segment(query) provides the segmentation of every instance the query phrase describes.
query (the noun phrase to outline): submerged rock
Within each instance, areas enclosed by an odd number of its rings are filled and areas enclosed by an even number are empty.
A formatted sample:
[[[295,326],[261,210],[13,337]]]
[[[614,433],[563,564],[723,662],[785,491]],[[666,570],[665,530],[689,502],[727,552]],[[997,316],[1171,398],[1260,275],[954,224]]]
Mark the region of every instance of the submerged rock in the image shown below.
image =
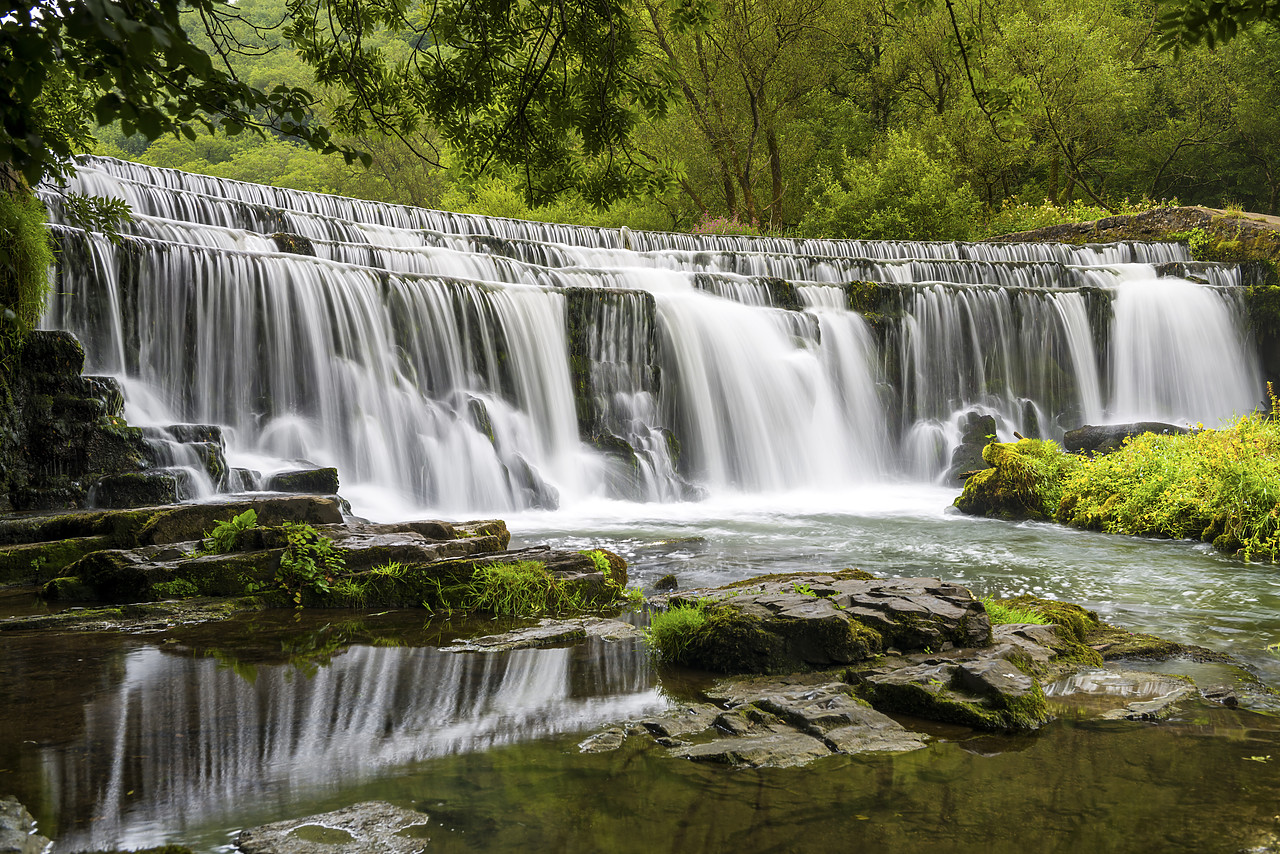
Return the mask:
[[[433,828],[428,815],[380,801],[355,804],[343,809],[303,818],[278,822],[244,830],[236,836],[236,845],[243,854],[365,854],[418,854],[428,847]]]

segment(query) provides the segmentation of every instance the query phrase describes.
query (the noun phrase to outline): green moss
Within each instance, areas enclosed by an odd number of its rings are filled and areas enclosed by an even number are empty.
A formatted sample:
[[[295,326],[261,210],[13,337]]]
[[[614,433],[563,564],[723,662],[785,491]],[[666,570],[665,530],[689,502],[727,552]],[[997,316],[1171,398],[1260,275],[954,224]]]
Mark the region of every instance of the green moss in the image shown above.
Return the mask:
[[[992,468],[980,470],[967,479],[962,493],[953,504],[964,513],[1013,520],[1031,519],[1038,520],[1052,519],[1058,509],[1062,494],[1064,476],[1077,465],[1079,458],[1063,453],[1056,443],[1043,440],[1023,439],[1013,443],[991,443],[984,448],[982,457]]]
[[[186,579],[179,578],[172,581],[153,584],[151,590],[153,596],[157,599],[162,600],[191,598],[199,595],[199,591],[195,585]]]
[[[911,682],[899,683],[861,684],[856,690],[879,711],[904,714],[991,731],[1023,731],[1036,729],[1050,718],[1043,690],[1037,681],[1022,698],[996,694],[978,700],[957,693],[940,679],[927,684]]]

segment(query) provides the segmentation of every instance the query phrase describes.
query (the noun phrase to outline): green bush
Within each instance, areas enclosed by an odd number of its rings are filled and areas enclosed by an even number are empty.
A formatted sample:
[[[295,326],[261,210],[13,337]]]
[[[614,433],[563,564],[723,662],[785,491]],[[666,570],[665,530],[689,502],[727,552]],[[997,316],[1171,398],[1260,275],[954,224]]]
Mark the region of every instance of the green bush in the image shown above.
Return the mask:
[[[955,181],[953,166],[943,157],[934,157],[905,132],[892,131],[872,158],[850,158],[846,155],[839,175],[828,175],[809,188],[810,208],[799,227],[807,236],[818,237],[911,240],[966,239],[980,211],[979,199],[967,183]]]
[[[1280,560],[1280,421],[1250,414],[1221,429],[1201,429],[1185,435],[1144,434],[1128,439],[1121,450],[1083,462],[1065,478],[1057,520],[1074,526],[1118,533],[1202,539],[1223,551],[1240,554],[1244,559]],[[1273,400],[1273,416],[1280,414]]]
[[[1064,476],[1079,464],[1081,458],[1064,453],[1056,443],[1044,440],[1022,439],[1012,443],[990,443],[983,449],[982,458],[992,467],[978,471],[968,478],[961,496],[955,500],[955,506],[965,513],[999,518],[1047,520],[1055,518],[1062,497]]]

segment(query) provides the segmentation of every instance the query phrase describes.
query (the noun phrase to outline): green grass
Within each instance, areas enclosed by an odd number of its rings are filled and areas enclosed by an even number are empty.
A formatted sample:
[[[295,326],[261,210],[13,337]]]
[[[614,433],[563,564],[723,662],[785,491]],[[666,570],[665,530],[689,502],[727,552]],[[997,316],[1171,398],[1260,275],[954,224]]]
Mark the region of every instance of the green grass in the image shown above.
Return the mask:
[[[536,561],[518,561],[510,563],[496,563],[478,566],[470,582],[451,588],[441,588],[442,598],[448,610],[472,610],[485,611],[501,616],[527,617],[583,611],[586,605],[584,590],[580,586],[568,583],[548,571],[543,563]]]
[[[651,615],[650,625],[645,631],[645,639],[651,651],[664,661],[671,663],[681,663],[685,658],[698,632],[707,625],[708,619],[703,602],[695,604],[674,606],[665,611],[655,612]]]
[[[1034,610],[1005,603],[992,597],[986,597],[981,600],[985,608],[992,625],[1017,624],[1030,624],[1049,625],[1051,621]]]

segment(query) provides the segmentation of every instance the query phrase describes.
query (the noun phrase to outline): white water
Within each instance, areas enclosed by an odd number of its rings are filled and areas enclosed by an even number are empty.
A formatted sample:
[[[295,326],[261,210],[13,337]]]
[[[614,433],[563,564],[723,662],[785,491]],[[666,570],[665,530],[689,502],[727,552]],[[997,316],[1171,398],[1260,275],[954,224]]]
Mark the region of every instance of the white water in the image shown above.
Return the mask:
[[[118,250],[98,236],[59,229],[67,253],[47,322],[83,337],[91,370],[123,376],[133,423],[206,422],[228,428],[231,463],[268,471],[300,458],[339,468],[345,495],[367,514],[502,512],[622,498],[662,502],[706,495],[716,499],[807,490],[828,494],[897,477],[933,479],[946,467],[966,411],[993,413],[1003,436],[1038,429],[1051,438],[1083,423],[1135,420],[1211,423],[1252,409],[1260,395],[1257,363],[1241,333],[1240,308],[1230,289],[1155,275],[1151,264],[1188,260],[1176,244],[1069,246],[800,240],[660,234],[554,225],[429,211],[251,185],[94,158],[80,170],[75,189],[125,198],[136,209],[135,238]],[[888,301],[869,319],[849,310],[846,282],[887,282]],[[269,235],[281,230],[311,238],[317,257],[282,254]],[[790,281],[803,312],[778,302],[777,277]],[[1206,273],[1207,281],[1233,282],[1231,274]]]

